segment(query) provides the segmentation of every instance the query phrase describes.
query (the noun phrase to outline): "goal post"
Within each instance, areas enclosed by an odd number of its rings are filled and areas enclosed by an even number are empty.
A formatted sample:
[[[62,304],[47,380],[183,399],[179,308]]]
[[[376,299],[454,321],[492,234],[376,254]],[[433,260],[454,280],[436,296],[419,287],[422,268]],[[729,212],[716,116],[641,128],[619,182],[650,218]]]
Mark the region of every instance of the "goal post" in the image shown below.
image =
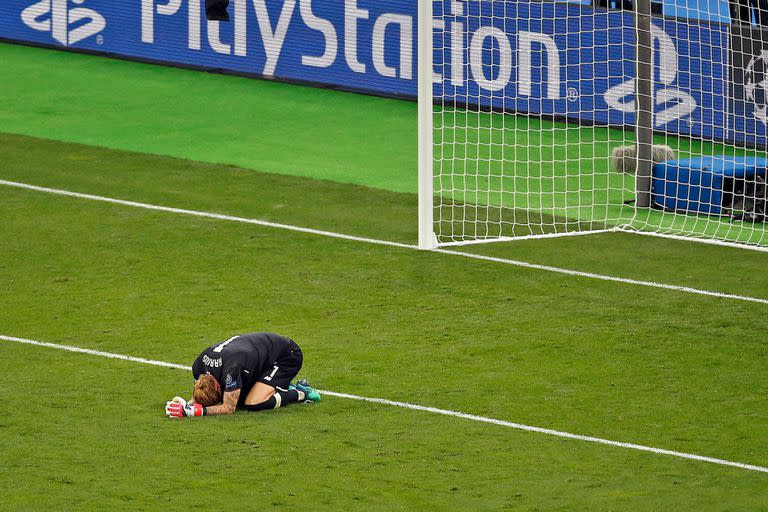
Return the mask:
[[[433,0],[418,0],[418,13],[417,17],[418,29],[418,74],[418,197],[419,249],[433,249],[438,245],[434,233],[433,198],[434,194],[433,177],[433,141],[433,35]]]
[[[768,192],[764,183],[768,177],[768,39],[763,31],[707,12],[678,12],[666,17],[652,10],[651,0],[635,0],[635,11],[600,7],[600,0],[418,0],[419,208],[419,245],[421,249],[527,238],[568,236],[620,231],[760,249],[768,248]]]

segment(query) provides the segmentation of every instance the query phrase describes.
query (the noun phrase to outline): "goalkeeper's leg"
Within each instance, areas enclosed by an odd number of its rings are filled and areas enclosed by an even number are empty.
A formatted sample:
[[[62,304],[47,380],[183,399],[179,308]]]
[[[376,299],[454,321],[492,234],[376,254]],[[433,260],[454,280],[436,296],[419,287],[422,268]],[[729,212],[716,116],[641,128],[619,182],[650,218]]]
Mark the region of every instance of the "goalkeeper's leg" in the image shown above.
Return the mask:
[[[283,390],[277,389],[258,381],[249,394],[244,405],[244,409],[250,411],[257,411],[270,409],[274,409],[304,400],[306,396],[304,392],[296,388]]]
[[[295,402],[304,401],[307,397],[307,390],[297,387],[291,386],[291,381],[298,375],[303,363],[303,354],[297,344],[293,343],[293,348],[276,361],[268,373],[260,377],[248,394],[245,401],[245,409],[253,411],[278,408]]]
[[[263,375],[249,392],[245,400],[244,409],[254,411],[278,408],[292,403],[304,401],[316,402],[320,400],[320,394],[305,380],[298,380],[295,386],[290,383],[298,374],[302,367],[303,361],[303,354],[299,346],[292,342],[292,349],[277,360],[267,374]]]

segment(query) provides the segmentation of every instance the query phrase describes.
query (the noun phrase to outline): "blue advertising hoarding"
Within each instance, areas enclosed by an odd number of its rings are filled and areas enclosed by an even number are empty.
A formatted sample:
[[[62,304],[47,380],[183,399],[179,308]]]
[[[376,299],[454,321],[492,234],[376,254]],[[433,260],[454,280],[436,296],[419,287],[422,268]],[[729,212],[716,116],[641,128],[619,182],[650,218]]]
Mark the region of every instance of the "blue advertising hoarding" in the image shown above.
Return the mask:
[[[415,94],[416,30],[413,2],[398,0],[391,1],[233,0],[230,9],[232,20],[229,24],[205,21],[203,0],[85,0],[1,0],[0,5],[0,37],[43,44],[49,44],[162,62],[346,87],[393,95]]]
[[[546,2],[487,2],[475,0],[464,2],[444,2],[445,11],[436,13],[445,21],[436,46],[441,50],[435,62],[442,78],[435,93],[494,109],[561,116],[617,126],[634,124],[634,32],[632,14],[620,11],[598,11],[575,5]],[[717,140],[726,139],[728,32],[721,24],[711,26],[656,19],[653,26],[655,130]]]
[[[768,147],[768,66],[768,39],[760,28],[748,26],[733,26],[731,36],[731,68],[729,116],[730,138],[750,145],[764,148]]]
[[[416,0],[231,0],[231,23],[205,21],[203,0],[1,0],[0,5],[0,38],[102,53],[124,57],[312,83],[391,96],[416,97]],[[435,94],[466,104],[496,110],[546,115],[615,126],[634,125],[634,38],[631,12],[596,10],[582,5],[524,0],[500,2],[447,0],[435,3]],[[734,119],[729,84],[729,25],[693,21],[653,19],[655,130],[713,140],[730,140],[765,145],[766,124]],[[745,118],[753,114],[748,105],[738,114]]]

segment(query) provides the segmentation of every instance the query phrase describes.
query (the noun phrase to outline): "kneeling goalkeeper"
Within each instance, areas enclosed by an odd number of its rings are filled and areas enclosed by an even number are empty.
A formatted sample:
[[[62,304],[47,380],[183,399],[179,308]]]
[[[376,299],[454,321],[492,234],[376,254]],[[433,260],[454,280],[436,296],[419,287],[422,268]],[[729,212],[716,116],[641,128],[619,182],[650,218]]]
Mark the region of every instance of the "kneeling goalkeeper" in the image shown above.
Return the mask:
[[[166,403],[166,414],[172,418],[195,417],[209,415],[231,414],[238,408],[250,411],[274,409],[296,402],[320,400],[320,394],[304,380],[298,381],[294,387],[290,381],[298,374],[302,366],[303,356],[301,349],[293,340],[273,333],[260,332],[235,336],[205,349],[193,363],[192,370],[194,379],[193,400],[188,403],[179,396]]]

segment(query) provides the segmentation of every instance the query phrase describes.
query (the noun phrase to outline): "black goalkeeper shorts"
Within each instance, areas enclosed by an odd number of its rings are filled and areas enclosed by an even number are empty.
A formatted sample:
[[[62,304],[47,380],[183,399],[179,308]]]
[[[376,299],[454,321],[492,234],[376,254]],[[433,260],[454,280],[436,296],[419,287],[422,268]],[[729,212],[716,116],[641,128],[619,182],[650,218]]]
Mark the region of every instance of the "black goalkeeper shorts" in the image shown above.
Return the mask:
[[[291,382],[298,374],[301,369],[303,362],[303,354],[300,348],[293,342],[291,351],[280,357],[267,372],[264,376],[259,377],[258,381],[273,387],[281,391],[287,391],[288,387]]]

